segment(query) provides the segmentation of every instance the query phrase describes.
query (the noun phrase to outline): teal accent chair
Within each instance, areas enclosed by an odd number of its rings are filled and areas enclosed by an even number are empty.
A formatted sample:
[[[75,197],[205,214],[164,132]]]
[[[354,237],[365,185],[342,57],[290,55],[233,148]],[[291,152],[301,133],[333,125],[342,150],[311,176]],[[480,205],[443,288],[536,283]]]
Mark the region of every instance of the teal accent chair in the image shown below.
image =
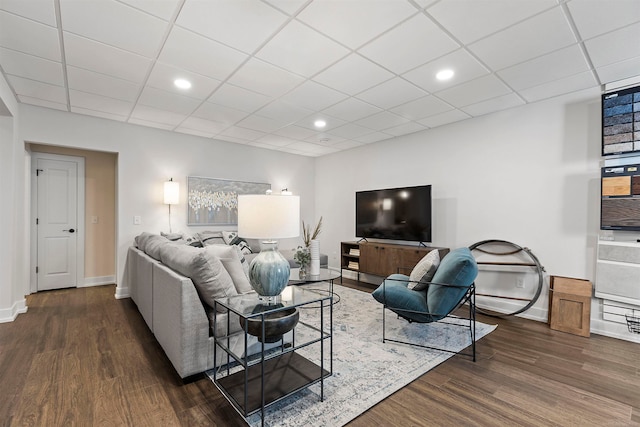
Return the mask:
[[[469,328],[471,341],[471,355],[474,363],[476,359],[475,336],[475,286],[474,282],[478,273],[478,269],[475,259],[468,248],[458,248],[448,253],[441,261],[431,281],[423,282],[425,289],[418,291],[408,288],[409,276],[400,273],[389,275],[371,295],[378,301],[383,304],[383,342],[390,341],[444,351],[452,351],[442,348],[438,348],[421,343],[411,343],[386,337],[386,327],[385,314],[388,309],[410,322],[427,323],[442,321],[451,317],[468,320],[462,326]],[[468,316],[463,317],[452,313],[465,303],[469,305]],[[450,323],[456,325],[460,323]]]

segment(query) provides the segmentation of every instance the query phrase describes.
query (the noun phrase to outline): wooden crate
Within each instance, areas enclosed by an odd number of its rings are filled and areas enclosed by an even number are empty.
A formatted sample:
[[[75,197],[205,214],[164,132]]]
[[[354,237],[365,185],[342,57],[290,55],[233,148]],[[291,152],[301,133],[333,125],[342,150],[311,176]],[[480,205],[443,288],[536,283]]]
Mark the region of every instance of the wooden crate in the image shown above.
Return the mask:
[[[586,337],[590,337],[590,319],[592,288],[592,284],[587,280],[563,277],[559,276],[550,276],[550,283],[549,312],[549,324],[551,329],[570,333]]]

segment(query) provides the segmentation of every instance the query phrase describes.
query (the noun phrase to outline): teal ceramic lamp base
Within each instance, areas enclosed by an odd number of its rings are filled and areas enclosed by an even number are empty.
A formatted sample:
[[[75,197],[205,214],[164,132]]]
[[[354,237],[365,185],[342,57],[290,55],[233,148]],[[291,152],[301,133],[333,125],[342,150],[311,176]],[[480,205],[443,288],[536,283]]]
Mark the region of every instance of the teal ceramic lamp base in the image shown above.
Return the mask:
[[[249,273],[249,277],[251,286],[259,295],[261,300],[271,303],[279,302],[281,293],[286,287],[288,283],[290,275],[290,266],[288,261],[279,253],[277,241],[270,240],[260,242],[261,251],[250,264]]]

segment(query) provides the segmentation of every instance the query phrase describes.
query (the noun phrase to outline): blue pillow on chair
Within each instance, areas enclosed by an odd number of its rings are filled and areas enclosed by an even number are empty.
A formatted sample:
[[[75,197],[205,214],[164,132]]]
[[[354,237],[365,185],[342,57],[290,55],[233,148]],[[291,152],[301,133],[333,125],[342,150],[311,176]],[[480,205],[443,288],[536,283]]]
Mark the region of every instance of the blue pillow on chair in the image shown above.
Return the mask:
[[[446,286],[442,286],[431,284],[428,288],[427,299],[428,311],[434,315],[437,321],[446,316],[461,300],[469,288],[476,278],[478,273],[478,268],[475,259],[468,248],[464,247],[453,250],[446,255],[441,262],[431,282],[453,285],[457,287]]]
[[[441,262],[431,282],[453,285],[458,285],[455,287],[430,284],[426,290],[418,291],[408,289],[409,277],[401,274],[391,275],[371,294],[377,301],[384,304],[390,309],[400,315],[411,320],[425,323],[440,320],[452,311],[461,300],[476,277],[478,272],[477,265],[473,256],[468,248],[459,248],[447,254]]]

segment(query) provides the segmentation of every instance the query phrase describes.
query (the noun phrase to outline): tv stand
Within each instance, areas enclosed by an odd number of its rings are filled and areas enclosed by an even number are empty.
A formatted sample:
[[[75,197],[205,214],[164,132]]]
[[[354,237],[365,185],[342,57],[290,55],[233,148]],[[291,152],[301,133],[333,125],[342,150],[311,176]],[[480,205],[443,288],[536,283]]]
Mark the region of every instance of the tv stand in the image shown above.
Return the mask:
[[[408,275],[418,262],[427,254],[433,250],[438,250],[441,259],[449,252],[449,248],[434,247],[430,247],[421,242],[421,245],[409,245],[362,241],[362,239],[358,241],[341,242],[341,269],[356,272],[358,281],[360,281],[360,273],[369,274],[384,277],[399,272]]]

